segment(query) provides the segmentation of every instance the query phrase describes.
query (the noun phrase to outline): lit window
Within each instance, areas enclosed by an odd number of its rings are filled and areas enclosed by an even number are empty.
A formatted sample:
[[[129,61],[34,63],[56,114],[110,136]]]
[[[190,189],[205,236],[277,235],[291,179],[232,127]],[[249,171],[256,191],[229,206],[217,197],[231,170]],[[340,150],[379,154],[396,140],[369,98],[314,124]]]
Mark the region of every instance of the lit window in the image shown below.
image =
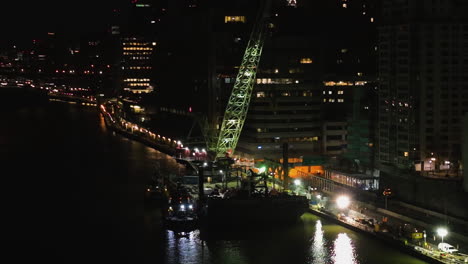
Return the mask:
[[[310,58],[301,58],[300,61],[301,64],[309,64],[313,63],[312,59]]]
[[[246,20],[245,16],[225,16],[225,23],[233,23],[240,22],[245,23],[246,21]]]
[[[275,73],[279,73],[279,69],[275,69],[274,71]]]
[[[363,76],[363,73],[362,72],[358,72],[357,75],[358,76]]]
[[[372,23],[374,22],[374,18],[372,16],[370,19],[371,24]]]
[[[342,6],[343,8],[347,8],[347,4],[345,3],[343,3]]]
[[[409,153],[408,152],[404,152],[404,156],[407,157],[409,156]]]
[[[343,90],[339,90],[338,93],[339,94],[344,94],[344,91]]]
[[[262,98],[266,97],[265,92],[261,91],[263,92],[257,92],[257,96],[256,94],[257,98]]]
[[[332,95],[330,94],[334,93],[332,91],[328,91],[328,94]]]
[[[344,102],[344,99],[340,99],[342,98],[336,100],[341,103]]]

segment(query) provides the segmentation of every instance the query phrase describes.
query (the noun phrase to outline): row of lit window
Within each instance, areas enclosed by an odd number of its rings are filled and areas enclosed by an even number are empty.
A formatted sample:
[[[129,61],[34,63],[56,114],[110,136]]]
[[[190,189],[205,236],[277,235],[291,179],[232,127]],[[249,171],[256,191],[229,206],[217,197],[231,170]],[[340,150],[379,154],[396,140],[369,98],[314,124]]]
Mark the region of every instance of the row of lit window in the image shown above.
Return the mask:
[[[301,64],[309,64],[313,63],[312,59],[310,58],[301,58],[300,61]]]
[[[149,44],[150,43],[145,42],[141,43],[137,42],[123,42],[122,45],[125,46],[145,46]]]
[[[123,52],[123,55],[150,55],[153,53],[149,52]]]
[[[151,85],[148,83],[128,83],[128,85],[132,87],[141,86],[145,87]]]
[[[149,46],[150,44],[150,42],[123,42],[122,45],[125,46]],[[156,42],[152,42],[151,45],[155,46],[156,44]]]
[[[149,52],[124,52],[123,55],[150,55],[153,53]]]
[[[151,50],[154,48],[150,47],[123,47],[123,50]]]
[[[123,81],[125,82],[141,82],[150,81],[150,79],[146,78],[128,78]]]
[[[267,97],[267,94],[263,91],[259,91],[261,92],[257,92],[256,95],[257,98],[263,98]],[[301,95],[305,97],[310,96],[312,96],[312,92],[308,91],[303,91]],[[290,92],[283,92],[282,91],[281,96],[292,96]]]
[[[275,79],[267,78],[258,78],[257,80],[257,84],[287,84],[300,83],[298,82],[300,81],[287,78],[279,78]]]
[[[340,81],[336,82],[332,81],[331,81],[324,82],[324,85],[327,86],[354,86],[352,85],[358,86],[362,86],[366,84],[368,82],[366,81],[361,81],[349,82]]]
[[[333,102],[343,103],[344,101],[345,100],[341,98],[337,99],[331,98],[327,99],[325,98],[324,97],[323,102],[328,102],[335,103]]]
[[[128,87],[124,87],[123,90],[125,91],[129,91],[133,93],[139,93],[137,94],[145,93],[149,93],[153,91],[154,90],[150,87],[145,89],[137,89]]]
[[[146,56],[141,57],[137,57],[133,56],[128,58],[131,58],[129,59],[138,60],[147,60],[151,58]]]
[[[134,70],[148,69],[152,69],[152,67],[150,66],[130,66],[129,69]]]
[[[345,93],[344,92],[343,90],[339,90],[338,89],[337,94],[341,95]],[[333,91],[328,91],[328,93],[329,95],[333,94]],[[327,91],[323,91],[323,94],[327,94]]]
[[[271,73],[278,74],[280,72],[278,68],[274,68],[276,69],[267,69],[261,70],[262,73],[269,74],[273,74]],[[304,69],[300,68],[291,68],[289,69],[288,70],[289,74],[302,73],[304,72]],[[308,63],[307,61],[306,63]],[[310,63],[312,63],[311,61]]]
[[[246,21],[246,20],[245,16],[225,16],[225,23],[231,23],[240,22],[245,23]]]

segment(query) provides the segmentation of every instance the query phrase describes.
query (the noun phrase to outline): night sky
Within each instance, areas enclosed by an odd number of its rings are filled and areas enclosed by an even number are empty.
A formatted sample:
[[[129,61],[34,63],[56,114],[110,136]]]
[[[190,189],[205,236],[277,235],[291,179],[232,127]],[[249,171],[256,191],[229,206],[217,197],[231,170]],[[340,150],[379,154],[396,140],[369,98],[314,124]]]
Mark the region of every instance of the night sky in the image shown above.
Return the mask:
[[[106,29],[106,24],[112,12],[113,6],[122,0],[82,0],[78,1],[74,0],[59,0],[23,1],[5,0],[0,3],[1,16],[0,17],[0,33],[1,31],[0,45],[25,42],[48,32],[65,32],[73,34],[80,34],[84,32],[98,32]]]

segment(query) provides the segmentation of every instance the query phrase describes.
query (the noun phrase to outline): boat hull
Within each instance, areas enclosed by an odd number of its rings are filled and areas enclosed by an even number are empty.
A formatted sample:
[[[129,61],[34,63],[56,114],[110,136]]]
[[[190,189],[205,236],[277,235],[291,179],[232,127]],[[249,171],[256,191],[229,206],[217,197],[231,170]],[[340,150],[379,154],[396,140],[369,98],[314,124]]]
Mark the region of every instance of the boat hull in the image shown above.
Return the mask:
[[[300,216],[308,210],[308,203],[306,197],[299,197],[273,198],[257,198],[235,199],[214,199],[208,200],[207,205],[202,213],[201,218],[203,224],[208,227],[212,227],[218,225],[227,226],[225,225],[246,227],[250,225],[255,226],[266,225],[290,224],[300,222]]]
[[[183,218],[179,217],[166,217],[165,222],[166,229],[171,230],[175,232],[189,232],[194,230],[198,228],[198,222],[197,218],[193,217],[187,217]]]

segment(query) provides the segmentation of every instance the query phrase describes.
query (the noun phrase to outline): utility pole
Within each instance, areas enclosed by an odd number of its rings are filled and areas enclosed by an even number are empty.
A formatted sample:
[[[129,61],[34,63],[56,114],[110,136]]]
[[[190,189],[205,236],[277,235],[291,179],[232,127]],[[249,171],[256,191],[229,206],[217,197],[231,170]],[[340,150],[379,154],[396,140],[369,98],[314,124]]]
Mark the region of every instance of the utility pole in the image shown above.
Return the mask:
[[[199,192],[198,202],[197,206],[198,214],[199,212],[200,214],[202,209],[205,204],[204,187],[204,176],[203,167],[200,166],[198,173],[199,178],[198,182]]]
[[[289,143],[285,142],[283,144],[283,176],[283,189],[285,189],[288,187],[289,181],[289,176],[288,157],[288,144]]]
[[[385,208],[387,211],[387,202],[388,196],[391,196],[392,194],[392,192],[390,188],[386,188],[385,190],[384,188],[383,194],[385,198]]]

